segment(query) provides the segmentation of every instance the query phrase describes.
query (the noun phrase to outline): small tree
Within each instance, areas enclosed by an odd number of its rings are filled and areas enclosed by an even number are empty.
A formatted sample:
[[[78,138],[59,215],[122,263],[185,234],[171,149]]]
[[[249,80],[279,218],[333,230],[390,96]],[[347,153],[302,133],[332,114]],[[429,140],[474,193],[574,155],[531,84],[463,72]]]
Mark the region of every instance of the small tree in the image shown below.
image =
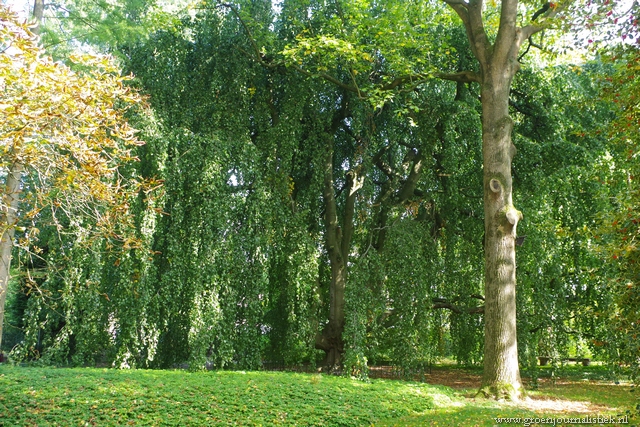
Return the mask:
[[[105,237],[122,241],[125,247],[135,246],[136,240],[127,236],[129,201],[139,188],[138,183],[125,180],[119,172],[120,165],[133,160],[132,149],[139,142],[123,116],[126,106],[141,102],[140,98],[124,85],[118,69],[109,58],[86,56],[70,58],[80,71],[75,71],[46,57],[36,43],[36,38],[25,24],[20,24],[13,13],[0,6],[0,167],[1,190],[0,215],[0,345],[12,250],[16,244],[28,248],[39,231],[35,224],[43,216],[43,210],[49,209],[59,233],[65,229],[57,219],[91,218],[81,228],[86,239]],[[16,243],[15,232],[20,220],[33,225],[19,229],[23,233]]]

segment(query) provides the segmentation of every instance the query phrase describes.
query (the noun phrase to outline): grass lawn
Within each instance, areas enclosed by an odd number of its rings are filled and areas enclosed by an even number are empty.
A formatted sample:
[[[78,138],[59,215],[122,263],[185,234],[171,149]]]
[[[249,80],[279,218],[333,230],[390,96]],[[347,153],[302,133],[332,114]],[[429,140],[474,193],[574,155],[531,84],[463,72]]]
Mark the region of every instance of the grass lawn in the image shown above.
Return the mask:
[[[562,381],[542,380],[539,390],[530,392],[531,398],[518,405],[472,398],[474,389],[456,389],[424,383],[389,380],[373,380],[366,382],[324,375],[275,372],[241,372],[219,371],[200,373],[169,371],[16,367],[0,365],[0,427],[21,426],[326,426],[499,426],[496,417],[554,417],[555,422],[561,417],[596,417],[600,415],[622,415],[635,401],[628,387],[591,379],[569,377]],[[630,420],[629,424],[614,423],[606,425],[632,425],[638,421]],[[559,423],[555,425],[585,425],[576,423]],[[510,425],[524,425],[523,421]]]

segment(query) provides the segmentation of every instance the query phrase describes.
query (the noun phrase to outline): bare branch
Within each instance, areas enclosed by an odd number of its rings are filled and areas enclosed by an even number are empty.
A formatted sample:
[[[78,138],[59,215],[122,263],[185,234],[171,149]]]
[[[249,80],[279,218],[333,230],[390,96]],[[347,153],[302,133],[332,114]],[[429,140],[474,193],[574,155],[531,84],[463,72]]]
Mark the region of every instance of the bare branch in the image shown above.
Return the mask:
[[[493,57],[500,63],[505,63],[509,55],[513,48],[513,43],[516,38],[516,32],[517,26],[516,21],[518,0],[503,0],[501,4],[501,13],[499,26],[494,47]],[[524,39],[520,40],[516,40],[516,42],[521,43]]]
[[[464,83],[480,82],[480,77],[477,73],[468,71],[460,71],[462,72],[450,73],[435,73],[434,77],[444,80],[454,81]]]
[[[456,13],[462,21],[465,27],[468,36],[471,40],[471,34],[472,34],[469,16],[469,3],[462,0],[443,0],[443,2],[450,6]],[[472,50],[475,50],[475,46],[471,43]]]
[[[522,61],[521,60],[529,51],[532,46],[537,48],[542,51],[544,50],[543,46],[534,42],[532,38],[532,36],[530,36],[529,39],[529,43],[525,51],[518,57],[518,61]]]
[[[465,28],[466,33],[470,42],[470,47],[474,55],[481,63],[485,62],[487,55],[488,41],[482,20],[483,0],[470,0],[466,2],[462,0],[442,0],[454,10],[463,23]]]

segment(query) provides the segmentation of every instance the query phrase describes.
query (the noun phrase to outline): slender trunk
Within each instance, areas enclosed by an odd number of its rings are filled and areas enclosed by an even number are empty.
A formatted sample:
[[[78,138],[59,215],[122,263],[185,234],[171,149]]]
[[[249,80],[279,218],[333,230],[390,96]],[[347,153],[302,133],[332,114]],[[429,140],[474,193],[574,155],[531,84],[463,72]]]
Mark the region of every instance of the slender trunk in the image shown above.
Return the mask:
[[[34,0],[33,10],[32,17],[34,20],[36,25],[30,30],[35,34],[40,34],[40,28],[42,24],[44,12],[44,0]]]
[[[516,70],[508,67],[484,68],[482,87],[484,187],[485,241],[485,332],[484,371],[481,393],[501,398],[517,399],[523,394],[518,362],[516,323],[516,276],[515,241],[517,224],[523,215],[513,207],[511,165],[515,150],[511,140],[513,121],[509,116],[508,103],[511,80]]]
[[[14,162],[7,174],[0,218],[0,228],[2,235],[0,242],[0,347],[1,349],[4,320],[4,312],[10,274],[11,253],[13,248],[13,239],[18,216],[17,215],[20,198],[20,182],[23,172],[23,165],[18,162]]]
[[[334,190],[333,165],[333,140],[335,132],[327,135],[326,155],[324,165],[323,197],[325,209],[325,245],[329,258],[331,272],[329,321],[323,330],[316,338],[316,347],[325,351],[326,355],[324,363],[325,368],[329,370],[337,369],[341,365],[344,346],[342,335],[345,324],[345,291],[348,268],[348,259],[354,227],[353,227],[356,193],[359,188],[357,170],[352,170],[347,173],[346,197],[341,228],[339,221]]]
[[[332,369],[340,365],[343,348],[342,332],[344,328],[345,318],[344,307],[345,303],[344,298],[346,279],[346,261],[343,255],[342,230],[338,223],[337,209],[334,191],[333,166],[333,158],[334,134],[327,134],[327,141],[324,165],[323,196],[325,211],[325,246],[328,254],[331,273],[329,310],[329,321],[316,340],[316,347],[327,352],[324,364],[327,369]]]

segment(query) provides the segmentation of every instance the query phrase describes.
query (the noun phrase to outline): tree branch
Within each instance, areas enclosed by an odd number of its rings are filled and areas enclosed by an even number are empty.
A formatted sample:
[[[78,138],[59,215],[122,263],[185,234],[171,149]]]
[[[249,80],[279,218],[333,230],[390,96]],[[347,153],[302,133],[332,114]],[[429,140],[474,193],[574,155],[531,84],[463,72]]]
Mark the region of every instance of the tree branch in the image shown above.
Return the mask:
[[[506,64],[510,54],[514,48],[513,44],[515,39],[518,49],[524,39],[516,40],[516,32],[517,26],[516,22],[517,14],[517,8],[518,0],[502,0],[501,5],[501,13],[499,26],[494,47],[493,60],[498,61],[499,64]]]
[[[484,306],[468,307],[462,307],[455,304],[446,299],[434,297],[432,300],[433,304],[431,309],[447,309],[457,314],[461,314],[465,313],[470,314],[480,314],[484,313]],[[483,300],[485,299],[481,296],[474,293],[471,297]]]
[[[434,77],[445,80],[453,81],[463,83],[480,82],[480,77],[477,73],[469,71],[460,71],[462,72],[450,73],[435,73]]]
[[[414,195],[417,184],[421,176],[422,169],[423,165],[424,156],[419,151],[414,155],[412,157],[412,161],[410,165],[410,171],[409,175],[400,188],[398,194],[397,198],[399,203],[403,203],[410,199]]]
[[[344,83],[338,79],[326,73],[313,73],[308,71],[297,65],[293,64],[292,63],[291,67],[302,74],[311,77],[319,77],[329,82],[334,84],[343,89],[357,94],[361,93],[358,88]]]
[[[375,164],[389,179],[393,179],[397,178],[397,174],[396,174],[391,167],[382,160],[382,156],[390,149],[390,145],[388,145],[383,147],[376,153],[372,159],[373,164]]]
[[[229,3],[225,3],[219,2],[219,6],[225,7],[231,10],[241,24],[243,28],[247,34],[250,42],[255,54],[255,59],[262,65],[269,68],[275,68],[280,64],[271,63],[264,61],[262,53],[258,47],[251,31],[246,23],[242,18],[239,13],[233,5]]]
[[[432,309],[447,309],[457,314],[461,314],[465,313],[470,314],[480,314],[484,313],[484,306],[472,307],[460,307],[450,303],[446,302],[438,302],[433,304]]]
[[[468,8],[468,19],[465,25],[470,44],[471,49],[474,55],[481,65],[481,68],[486,66],[489,62],[491,50],[491,44],[487,35],[486,32],[483,20],[483,0],[470,0]]]
[[[532,23],[526,26],[521,29],[520,38],[520,42],[530,38],[534,34],[545,29],[550,25],[549,20],[555,17],[561,12],[565,10],[571,2],[566,2],[556,7],[549,7],[546,12],[542,13],[542,17],[545,21],[541,24],[532,24],[540,15],[536,15],[539,11],[535,13],[532,18]]]

